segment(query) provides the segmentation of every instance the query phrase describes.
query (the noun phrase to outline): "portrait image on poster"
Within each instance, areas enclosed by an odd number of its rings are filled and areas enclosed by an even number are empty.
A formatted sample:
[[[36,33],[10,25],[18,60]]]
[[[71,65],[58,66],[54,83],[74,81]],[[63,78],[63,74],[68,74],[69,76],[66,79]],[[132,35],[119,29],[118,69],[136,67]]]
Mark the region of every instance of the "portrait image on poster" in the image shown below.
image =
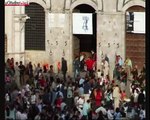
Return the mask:
[[[93,34],[93,27],[92,14],[90,13],[73,13],[73,34]]]

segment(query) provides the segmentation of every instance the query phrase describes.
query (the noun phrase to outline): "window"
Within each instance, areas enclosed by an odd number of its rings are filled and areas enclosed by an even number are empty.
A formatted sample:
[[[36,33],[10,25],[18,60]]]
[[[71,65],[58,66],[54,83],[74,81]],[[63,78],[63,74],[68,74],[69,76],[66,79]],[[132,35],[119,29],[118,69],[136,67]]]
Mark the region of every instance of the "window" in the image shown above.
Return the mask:
[[[25,24],[25,50],[45,50],[45,15],[44,8],[39,5],[35,3],[31,3],[30,5],[25,7],[25,13],[31,18],[27,20]]]

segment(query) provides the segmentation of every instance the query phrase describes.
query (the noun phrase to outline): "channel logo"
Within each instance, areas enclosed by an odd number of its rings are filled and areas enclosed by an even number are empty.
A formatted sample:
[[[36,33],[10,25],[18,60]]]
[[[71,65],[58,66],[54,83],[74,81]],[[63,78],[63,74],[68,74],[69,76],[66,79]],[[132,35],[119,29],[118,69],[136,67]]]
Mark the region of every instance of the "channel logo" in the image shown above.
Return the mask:
[[[29,4],[29,0],[5,0],[5,6],[28,6]]]

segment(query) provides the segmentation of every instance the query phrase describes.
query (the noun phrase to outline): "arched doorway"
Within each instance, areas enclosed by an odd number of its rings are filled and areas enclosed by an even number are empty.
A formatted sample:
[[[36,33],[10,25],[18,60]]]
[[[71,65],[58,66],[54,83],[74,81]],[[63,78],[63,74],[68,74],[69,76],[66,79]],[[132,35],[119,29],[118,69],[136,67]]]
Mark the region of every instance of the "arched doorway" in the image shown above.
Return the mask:
[[[135,24],[133,24],[135,17],[135,12],[137,13],[141,13],[143,12],[144,14],[145,10],[143,7],[139,6],[133,6],[129,8],[126,11],[126,15],[130,13],[131,15],[129,16],[133,18],[130,19],[133,19],[133,23],[131,20],[130,28],[128,28],[126,25],[126,40],[125,39],[126,51],[126,58],[128,57],[132,60],[133,66],[136,65],[138,65],[139,70],[140,69],[142,68],[144,63],[145,63],[145,33],[136,32],[135,33],[133,29],[135,29]],[[126,20],[126,24],[127,25],[128,24],[127,17]],[[131,32],[132,31],[134,32]]]
[[[73,9],[72,13],[74,14],[75,13],[84,14],[88,14],[92,16],[91,18],[92,22],[92,23],[91,27],[92,26],[91,30],[92,28],[92,33],[87,34],[83,33],[73,33],[73,53],[74,57],[81,55],[79,54],[81,53],[90,54],[92,49],[94,51],[96,52],[96,27],[97,29],[96,20],[97,19],[96,16],[95,9],[89,5],[85,4],[81,4],[77,6]],[[79,21],[79,23],[81,22],[83,21]],[[84,19],[83,17],[82,19]]]
[[[25,7],[25,12],[30,18],[27,22],[26,20],[25,27],[25,50],[45,50],[45,13],[44,8],[40,5],[36,3],[30,3],[30,5]]]

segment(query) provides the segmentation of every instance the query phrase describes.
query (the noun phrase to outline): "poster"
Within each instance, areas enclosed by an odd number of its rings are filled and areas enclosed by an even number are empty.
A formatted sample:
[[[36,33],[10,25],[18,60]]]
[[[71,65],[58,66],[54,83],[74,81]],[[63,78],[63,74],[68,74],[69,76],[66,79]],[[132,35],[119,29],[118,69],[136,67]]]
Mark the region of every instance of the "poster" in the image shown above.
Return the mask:
[[[93,34],[93,26],[92,13],[73,13],[73,34]]]
[[[134,29],[133,33],[145,33],[145,12],[134,12]]]

